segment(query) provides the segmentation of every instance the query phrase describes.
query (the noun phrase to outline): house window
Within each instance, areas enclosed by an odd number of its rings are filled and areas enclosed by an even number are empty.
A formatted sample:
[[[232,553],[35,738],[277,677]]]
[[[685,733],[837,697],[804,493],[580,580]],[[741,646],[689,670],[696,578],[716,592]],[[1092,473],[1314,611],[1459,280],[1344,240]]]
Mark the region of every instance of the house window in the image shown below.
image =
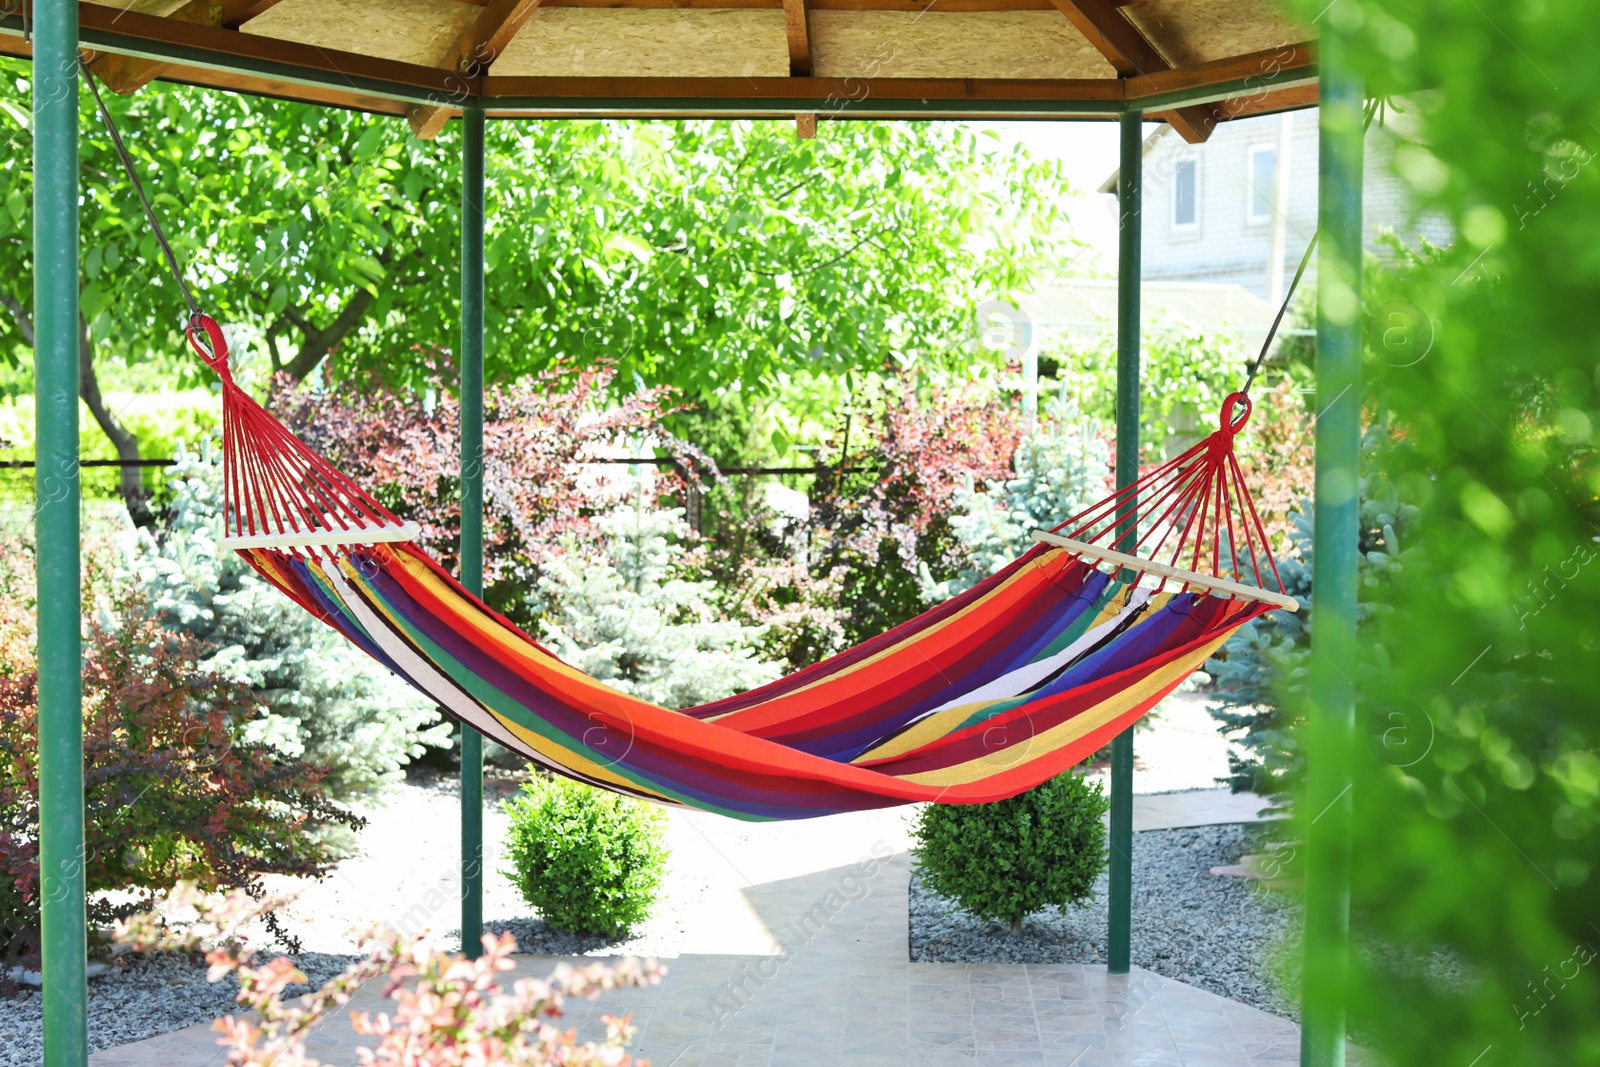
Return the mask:
[[[1248,191],[1247,216],[1249,222],[1264,222],[1270,220],[1274,209],[1276,174],[1276,152],[1273,146],[1258,146],[1250,148],[1247,176]]]
[[[1174,230],[1192,229],[1198,225],[1198,160],[1191,157],[1177,162],[1174,173],[1172,207],[1172,226]]]

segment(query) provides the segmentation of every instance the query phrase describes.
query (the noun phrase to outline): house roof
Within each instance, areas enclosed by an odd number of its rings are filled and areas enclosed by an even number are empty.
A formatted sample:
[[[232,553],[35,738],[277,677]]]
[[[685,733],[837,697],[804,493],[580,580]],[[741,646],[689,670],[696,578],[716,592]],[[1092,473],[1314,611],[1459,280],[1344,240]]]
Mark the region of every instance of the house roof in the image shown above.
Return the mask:
[[[1141,286],[1141,329],[1146,335],[1162,331],[1196,329],[1209,333],[1234,334],[1257,345],[1271,324],[1275,309],[1238,284],[1186,282],[1145,282]],[[1062,279],[1021,296],[1016,302],[1036,331],[1034,339],[1044,351],[1060,340],[1088,340],[1116,327],[1117,283],[1111,279]]]
[[[1316,47],[1310,30],[1288,20],[1270,0],[879,0],[339,0],[103,0],[78,4],[82,39],[96,75],[115,90],[131,93],[155,78],[409,117],[420,136],[430,136],[464,106],[481,106],[490,117],[685,116],[860,118],[1049,117],[1111,118],[1132,107],[1170,122],[1189,140],[1202,140],[1218,121],[1307,105],[1315,99]],[[0,54],[31,55],[24,16],[9,5],[0,21]]]
[[[1366,135],[1369,142],[1372,137],[1386,136],[1421,144],[1420,135],[1421,131],[1416,108],[1408,98],[1399,97],[1386,100],[1378,120],[1369,128]],[[1162,126],[1145,139],[1142,154],[1146,158],[1159,142],[1175,132],[1169,127]],[[1113,170],[1097,189],[1099,193],[1116,194],[1120,173],[1120,167]]]

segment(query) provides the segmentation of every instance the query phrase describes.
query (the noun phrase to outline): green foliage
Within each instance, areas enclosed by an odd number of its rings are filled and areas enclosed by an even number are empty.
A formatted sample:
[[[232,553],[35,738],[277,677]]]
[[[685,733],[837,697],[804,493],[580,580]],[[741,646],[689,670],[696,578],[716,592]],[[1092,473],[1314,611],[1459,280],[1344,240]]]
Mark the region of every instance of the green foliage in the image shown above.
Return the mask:
[[[1247,361],[1255,355],[1230,334],[1191,327],[1149,332],[1143,339],[1140,376],[1140,440],[1146,453],[1160,459],[1173,437],[1185,446],[1214,429],[1223,399],[1243,383]],[[1076,397],[1087,415],[1107,425],[1115,425],[1116,372],[1117,362],[1113,333],[1106,331],[1100,344],[1071,346],[1042,360],[1047,364],[1054,361],[1063,394]]]
[[[680,511],[647,508],[642,490],[633,504],[595,520],[600,539],[598,560],[569,541],[567,553],[549,564],[539,579],[539,589],[554,605],[543,626],[550,649],[577,668],[617,688],[652,702],[675,708],[692,706],[759,686],[780,676],[780,666],[756,658],[765,629],[725,617],[718,609],[719,594],[714,581],[683,578],[689,560],[680,543],[689,534]]]
[[[1305,783],[1305,754],[1300,742],[1311,660],[1310,632],[1314,617],[1312,507],[1308,499],[1292,516],[1290,539],[1295,552],[1277,561],[1286,592],[1301,602],[1299,613],[1274,612],[1244,625],[1225,645],[1222,654],[1209,660],[1206,669],[1215,682],[1216,702],[1209,708],[1224,735],[1244,731],[1229,755],[1231,789],[1285,800]],[[1423,550],[1414,544],[1418,508],[1400,501],[1392,485],[1376,475],[1364,481],[1360,505],[1358,625],[1364,633],[1375,615],[1384,612],[1390,584],[1404,567],[1419,560]],[[1389,708],[1378,738],[1389,759],[1403,763],[1408,744],[1415,756],[1419,738],[1407,732],[1416,725],[1400,708]],[[1388,436],[1382,428],[1368,430],[1368,456]]]
[[[501,156],[520,172],[518,181],[498,182],[489,255],[493,292],[491,374],[540,368],[562,361],[586,364],[600,357],[616,360],[619,383],[672,384],[705,412],[684,435],[720,456],[730,441],[718,439],[716,419],[745,427],[762,417],[761,398],[783,391],[785,414],[770,430],[773,446],[781,452],[807,420],[834,410],[827,381],[853,371],[874,375],[892,367],[966,367],[976,300],[1027,285],[1032,267],[1050,245],[1062,179],[1056,166],[992,150],[956,124],[836,123],[813,139],[798,140],[786,122],[495,124]]]
[[[249,686],[267,710],[246,732],[247,739],[328,769],[326,783],[333,796],[346,800],[371,795],[401,778],[403,765],[429,747],[448,744],[448,729],[431,703],[254,573],[234,552],[218,552],[216,544],[222,533],[220,460],[206,438],[198,452],[181,448],[170,473],[174,496],[168,523],[162,531],[132,530],[124,537],[126,579],[141,593],[153,618],[172,632],[188,635],[212,647],[203,666]]]
[[[326,839],[332,828],[359,829],[363,821],[328,800],[321,769],[249,737],[265,710],[249,687],[206,666],[204,646],[189,636],[169,634],[147,618],[136,600],[106,603],[101,618],[88,628],[83,668],[85,816],[83,868],[90,920],[101,924],[128,915],[154,894],[187,879],[209,890],[240,886],[259,892],[260,875],[322,876],[337,858]],[[37,952],[40,895],[54,890],[38,869],[39,795],[37,666],[31,633],[12,605],[5,605],[0,626],[0,950],[27,957]]]
[[[121,423],[139,436],[143,454],[149,457],[173,456],[180,442],[197,440],[219,429],[220,406],[214,393],[204,389],[168,390],[156,392],[107,392],[105,403],[116,412]],[[35,409],[31,393],[0,399],[0,460],[32,460],[35,454]],[[84,460],[116,458],[115,450],[86,410],[80,411],[79,454]],[[90,500],[115,499],[119,473],[113,468],[83,468],[80,473],[83,494]],[[30,498],[34,488],[31,470],[0,471],[0,482],[9,497]],[[148,491],[161,489],[161,469],[153,467],[146,470],[144,480]]]
[[[1396,1065],[1600,1064],[1600,968],[1592,964],[1600,941],[1600,725],[1595,693],[1600,567],[1595,566],[1600,484],[1595,432],[1600,420],[1595,341],[1600,332],[1600,176],[1599,23],[1584,5],[1510,5],[1488,12],[1472,0],[1343,0],[1335,5],[1295,0],[1289,10],[1304,22],[1317,18],[1322,62],[1345,62],[1374,95],[1393,97],[1394,123],[1410,123],[1415,138],[1395,148],[1394,167],[1421,209],[1439,211],[1459,235],[1452,246],[1377,279],[1367,303],[1369,403],[1381,400],[1402,441],[1377,459],[1401,499],[1413,504],[1420,554],[1371,595],[1388,609],[1369,617],[1352,671],[1362,688],[1353,769],[1352,912],[1357,933],[1413,951],[1358,957],[1344,986],[1355,1031]],[[1451,983],[1407,962],[1447,947],[1470,980]],[[1415,739],[1416,751],[1393,752],[1397,710]]]
[[[1075,402],[1063,395],[1046,403],[1036,430],[1022,439],[1012,460],[1013,477],[991,480],[980,490],[970,477],[952,496],[949,528],[964,554],[964,567],[951,579],[936,582],[925,563],[922,569],[923,596],[928,601],[942,601],[964,590],[1021,556],[1032,544],[1033,530],[1049,529],[1103,497],[1110,489],[1111,451],[1097,421],[1083,417]]]
[[[700,413],[675,415],[678,430],[710,447],[744,443],[743,432],[764,419],[762,397],[786,389],[785,414],[762,428],[779,452],[828,405],[829,380],[850,370],[875,375],[890,366],[964,365],[976,300],[1023,287],[1056,238],[1061,168],[993,147],[956,124],[835,123],[800,141],[788,122],[562,122],[492,123],[488,135],[487,372],[499,381],[552,367],[615,362],[619,397],[641,382],[678,386]],[[459,130],[453,123],[435,142],[417,141],[403,120],[184,87],[153,86],[129,97],[106,96],[205,309],[232,327],[246,380],[284,366],[299,379],[336,348],[338,377],[371,370],[393,388],[427,386],[430,368],[413,350],[453,351],[458,314]],[[207,380],[179,336],[182,301],[84,89],[83,310],[102,364],[123,376],[154,360],[179,383]],[[0,295],[0,356],[15,363],[25,346],[14,310],[32,305],[30,68],[19,60],[0,64]]]
[[[1067,907],[1091,898],[1096,879],[1107,864],[1106,830],[1101,820],[1110,807],[1100,782],[1071,770],[1018,796],[983,805],[927,805],[919,814],[913,832],[921,879],[933,892],[955,900],[971,914],[1008,923],[1016,933],[1024,917],[1046,906]]]
[[[448,131],[436,145],[406,136],[403,121],[199,89],[154,87],[130,96],[104,95],[201,304],[219,321],[238,325],[257,350],[289,364],[298,354],[296,317],[320,329],[354,308],[357,328],[348,338],[327,337],[321,351],[342,340],[364,354],[402,351],[411,341],[438,342],[453,328],[455,287],[445,282],[457,274],[459,181],[455,131]],[[181,339],[184,303],[84,86],[80,94],[82,174],[82,313],[108,367],[157,360],[171,381],[210,381]],[[31,307],[31,212],[15,209],[31,195],[29,104],[32,71],[25,63],[7,62],[0,72],[0,103],[0,133],[10,143],[0,158],[0,201],[14,207],[0,213],[0,296]],[[0,317],[0,347],[15,352],[19,325],[8,315]],[[405,341],[386,339],[371,326],[404,326]],[[309,341],[313,363],[322,356]]]
[[[645,920],[653,908],[668,854],[663,839],[667,817],[659,807],[575,781],[538,774],[505,804],[511,820],[505,849],[512,868],[501,872],[515,884],[524,899],[555,929],[619,938]]]

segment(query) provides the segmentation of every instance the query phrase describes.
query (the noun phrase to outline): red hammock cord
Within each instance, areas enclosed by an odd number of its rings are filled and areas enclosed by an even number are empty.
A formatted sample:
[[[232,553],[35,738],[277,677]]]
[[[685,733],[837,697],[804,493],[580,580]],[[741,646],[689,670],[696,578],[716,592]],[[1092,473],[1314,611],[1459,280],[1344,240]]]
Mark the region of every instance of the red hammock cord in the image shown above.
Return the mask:
[[[1267,589],[1262,561],[1278,592],[1285,591],[1263,527],[1233,452],[1233,440],[1254,409],[1247,395],[1236,391],[1224,401],[1218,431],[1051,530],[1089,545],[1103,544],[1177,568]],[[401,525],[397,517],[290,432],[232,380],[223,331],[213,319],[202,314],[193,318],[187,333],[193,348],[221,378],[224,407],[225,520],[229,535],[254,537],[298,533],[340,534]]]
[[[1223,401],[1219,428],[1205,439],[1053,528],[1051,532],[1091,545],[1099,544],[1176,568],[1266,589],[1268,574],[1277,591],[1286,593],[1263,526],[1234,453],[1234,439],[1249,419],[1254,407],[1245,392],[1234,392]]]
[[[226,530],[229,535],[257,537],[293,533],[341,533],[401,524],[397,517],[290,432],[235,383],[228,365],[228,351],[221,328],[211,317],[197,314],[188,327],[188,338],[201,359],[220,376],[223,396],[223,440]]]

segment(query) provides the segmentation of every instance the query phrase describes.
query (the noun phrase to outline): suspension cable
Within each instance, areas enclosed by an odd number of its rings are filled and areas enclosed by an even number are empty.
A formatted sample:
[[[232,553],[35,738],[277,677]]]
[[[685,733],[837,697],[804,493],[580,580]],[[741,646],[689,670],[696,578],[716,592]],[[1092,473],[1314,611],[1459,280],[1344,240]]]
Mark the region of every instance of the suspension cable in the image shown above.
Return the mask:
[[[95,78],[80,52],[78,59],[81,72],[91,91],[103,122],[127,175],[135,190],[172,275],[178,284],[188,308],[189,315],[188,322],[191,327],[201,318],[202,312],[193,295],[136,170],[134,162],[102,98]]]
[[[1314,230],[1291,282],[1277,311],[1257,356],[1249,365],[1247,376],[1240,392],[1247,394],[1264,363],[1268,353],[1316,247],[1320,233],[1320,229]],[[1367,103],[1362,126],[1363,137],[1369,128],[1383,101],[1376,98]]]

